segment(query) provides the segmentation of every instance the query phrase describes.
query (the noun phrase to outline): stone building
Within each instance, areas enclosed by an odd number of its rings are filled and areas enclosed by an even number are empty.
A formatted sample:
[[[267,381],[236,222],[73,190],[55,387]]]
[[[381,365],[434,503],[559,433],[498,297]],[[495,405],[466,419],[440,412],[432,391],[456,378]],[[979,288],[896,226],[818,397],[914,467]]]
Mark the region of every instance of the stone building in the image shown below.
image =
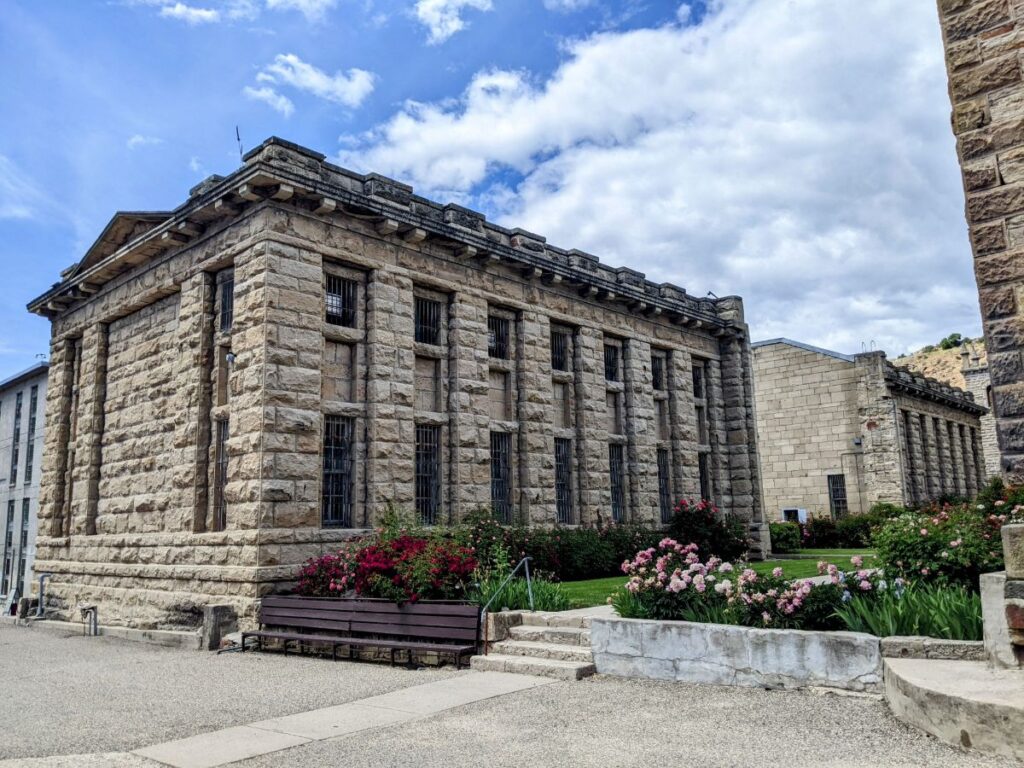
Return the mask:
[[[204,181],[175,211],[117,214],[83,258],[29,308],[52,319],[52,364],[38,550],[39,566],[51,572],[51,608],[65,611],[82,599],[99,604],[101,621],[148,627],[190,625],[202,604],[230,604],[245,618],[259,596],[286,587],[300,563],[373,526],[391,504],[437,526],[452,523],[485,506],[506,520],[542,525],[665,521],[675,498],[707,496],[749,523],[755,550],[766,545],[760,506],[749,343],[739,298],[696,299],[674,285],[653,283],[632,269],[607,267],[591,254],[554,247],[532,232],[495,226],[473,210],[426,201],[400,182],[337,168],[319,154],[273,137],[246,155],[239,171]]]
[[[985,460],[985,477],[990,478],[1001,474],[1001,463],[995,417],[992,411],[993,403],[990,372],[987,360],[983,359],[965,343],[961,348],[961,370],[965,383],[965,389],[971,392],[976,402],[984,405],[990,410],[980,417],[981,438]]]
[[[892,365],[881,351],[848,356],[786,339],[774,339],[753,344],[757,426],[766,518],[776,520],[796,516],[795,510],[804,510],[808,515],[840,517],[867,511],[877,501],[917,505],[944,495],[972,496],[986,479],[979,417],[986,411],[970,393]]]
[[[1024,84],[1021,55],[1024,26],[1024,4],[1018,0],[937,0],[945,47],[953,130],[956,137],[966,199],[966,216],[970,231],[992,389],[992,399],[1004,472],[1013,482],[1024,482],[1024,313],[1020,294],[1024,286]]]
[[[30,594],[36,546],[38,500],[43,452],[44,407],[47,387],[48,363],[43,362],[0,382],[0,472],[6,480],[0,482],[0,521],[3,525],[0,542],[0,613],[9,614],[18,597]]]

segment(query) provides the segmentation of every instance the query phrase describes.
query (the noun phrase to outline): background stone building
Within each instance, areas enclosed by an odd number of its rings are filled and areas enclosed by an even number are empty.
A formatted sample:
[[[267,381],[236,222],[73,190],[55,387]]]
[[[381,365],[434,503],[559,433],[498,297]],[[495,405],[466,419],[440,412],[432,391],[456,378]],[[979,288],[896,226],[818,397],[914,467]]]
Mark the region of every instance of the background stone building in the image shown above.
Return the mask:
[[[992,390],[992,401],[1004,471],[1014,483],[1024,482],[1024,319],[1020,293],[1024,287],[1024,79],[1022,75],[1021,49],[1024,30],[1024,4],[1016,0],[937,0],[943,34],[952,110],[952,121],[964,183],[967,216],[974,258]]]
[[[876,501],[917,504],[946,495],[973,495],[986,478],[979,417],[987,410],[976,403],[970,393],[891,365],[880,351],[849,356],[786,339],[774,339],[753,344],[757,425],[766,517],[773,520],[784,519],[783,510],[805,509],[808,514],[838,517],[867,511]]]
[[[749,343],[739,298],[695,299],[673,285],[652,283],[634,269],[605,267],[594,255],[552,247],[536,234],[494,226],[474,211],[424,200],[409,187],[378,175],[359,175],[324,162],[324,155],[272,138],[251,152],[232,176],[208,178],[174,212],[117,214],[82,260],[29,307],[54,322],[39,546],[39,566],[54,573],[48,592],[59,611],[81,600],[99,603],[101,621],[151,627],[190,624],[202,603],[225,603],[250,616],[254,600],[293,579],[298,564],[375,524],[391,503],[429,524],[451,524],[483,506],[507,521],[573,525],[621,520],[657,524],[668,517],[675,498],[706,496],[749,522],[756,548],[765,547],[759,492]]]
[[[985,477],[990,478],[1001,474],[1001,460],[993,406],[991,379],[987,359],[983,360],[967,343],[961,347],[961,372],[965,382],[965,389],[973,394],[975,402],[986,406],[990,410],[980,417],[980,430],[985,462]]]
[[[42,459],[45,402],[47,386],[48,363],[42,362],[0,383],[0,526],[0,613],[9,613],[17,598],[30,593],[35,553],[38,501]]]

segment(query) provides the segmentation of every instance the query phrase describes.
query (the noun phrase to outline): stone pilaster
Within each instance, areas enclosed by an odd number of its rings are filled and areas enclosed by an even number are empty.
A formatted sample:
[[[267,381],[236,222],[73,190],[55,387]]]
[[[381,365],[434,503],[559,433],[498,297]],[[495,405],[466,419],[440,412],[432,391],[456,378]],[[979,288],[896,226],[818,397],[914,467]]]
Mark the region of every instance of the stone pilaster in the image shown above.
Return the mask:
[[[100,477],[104,429],[108,347],[108,326],[103,322],[90,327],[83,340],[83,358],[79,400],[81,413],[77,453],[81,457],[77,470],[82,476],[83,491],[72,508],[72,533],[96,534],[97,530],[97,519],[100,494]]]
[[[955,495],[957,491],[953,464],[953,456],[947,422],[940,418],[937,423],[936,438],[941,469],[940,474],[942,495]],[[933,420],[933,428],[935,423]]]
[[[946,52],[953,129],[964,182],[967,221],[969,226],[992,384],[995,415],[1004,469],[1011,481],[1018,484],[1024,480],[1024,338],[1019,292],[1024,284],[1024,174],[1024,132],[1019,128],[1024,114],[1024,81],[1022,77],[1019,40],[1024,22],[1024,4],[1002,0],[939,0],[938,5]]]
[[[460,520],[473,511],[491,508],[490,483],[488,326],[488,304],[486,299],[459,291],[452,302],[449,324],[449,341],[452,352],[450,360],[452,388],[450,415],[452,427],[453,469],[458,480],[454,488],[453,511],[456,520]]]
[[[904,480],[902,424],[898,422],[898,415],[884,378],[885,356],[883,352],[871,352],[856,355],[854,359],[858,374],[857,404],[861,427],[866,498],[872,503],[876,501],[896,503],[910,503],[911,499],[907,492]]]
[[[933,419],[927,415],[923,415],[923,436],[927,470],[927,488],[930,499],[938,499],[943,493],[941,463]]]
[[[949,427],[951,438],[951,443],[950,445],[955,486],[955,491],[958,496],[965,496],[967,493],[967,484],[965,474],[964,452],[959,425],[953,422],[949,422]]]
[[[624,371],[627,447],[627,498],[631,501],[628,520],[648,525],[660,525],[657,466],[657,440],[653,396],[653,385],[650,344],[639,340],[630,340],[624,347]]]
[[[64,515],[66,488],[65,480],[69,462],[68,449],[71,421],[72,393],[74,385],[76,341],[71,338],[55,338],[51,340],[49,377],[46,392],[44,443],[42,458],[38,515],[37,560],[42,561],[48,557],[52,548],[60,545],[58,539],[64,536]]]
[[[727,453],[728,440],[725,415],[722,367],[720,360],[712,359],[708,361],[706,385],[708,428],[711,451],[709,459],[709,467],[712,480],[714,502],[721,510],[729,510],[732,506],[732,492],[729,474],[729,457]]]
[[[670,392],[670,425],[672,440],[673,481],[677,499],[699,499],[698,439],[696,415],[693,402],[692,356],[684,351],[672,351],[669,361],[668,381]]]
[[[611,521],[610,477],[608,455],[608,435],[605,405],[605,386],[603,354],[603,335],[598,329],[581,327],[576,334],[576,394],[578,427],[580,435],[577,458],[580,469],[581,502],[580,523],[588,525]]]
[[[407,277],[384,270],[376,270],[371,273],[368,284],[367,357],[368,485],[368,504],[372,523],[392,504],[411,512],[414,506],[415,442],[414,401],[414,302],[412,281]]]
[[[517,371],[519,394],[518,408],[519,428],[519,456],[521,491],[521,515],[531,524],[554,524],[558,518],[553,490],[555,486],[554,459],[554,429],[551,416],[552,391],[550,337],[551,331],[549,318],[543,313],[529,310],[522,313],[519,325],[519,365]]]
[[[726,433],[726,449],[729,465],[728,474],[731,480],[731,503],[727,510],[750,523],[758,523],[755,499],[755,474],[752,470],[752,460],[753,443],[755,439],[750,397],[749,354],[745,354],[745,344],[730,335],[719,344],[722,351],[722,386]]]
[[[914,412],[906,412],[906,422],[909,428],[908,443],[911,461],[911,484],[914,502],[918,504],[925,503],[928,499],[927,473],[925,449],[921,427],[920,415]]]
[[[964,458],[965,477],[965,481],[968,497],[973,499],[977,494],[979,489],[978,482],[978,468],[975,461],[974,448],[974,429],[964,425],[959,425]]]

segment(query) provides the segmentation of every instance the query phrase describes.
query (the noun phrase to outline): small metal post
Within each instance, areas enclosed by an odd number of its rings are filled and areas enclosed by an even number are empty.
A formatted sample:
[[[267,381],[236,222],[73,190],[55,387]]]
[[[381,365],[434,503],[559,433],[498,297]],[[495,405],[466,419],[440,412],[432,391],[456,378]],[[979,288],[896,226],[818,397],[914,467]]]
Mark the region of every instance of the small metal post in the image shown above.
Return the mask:
[[[531,612],[534,611],[534,602],[530,572],[529,563],[530,558],[524,558],[524,563],[527,585],[530,608]]]

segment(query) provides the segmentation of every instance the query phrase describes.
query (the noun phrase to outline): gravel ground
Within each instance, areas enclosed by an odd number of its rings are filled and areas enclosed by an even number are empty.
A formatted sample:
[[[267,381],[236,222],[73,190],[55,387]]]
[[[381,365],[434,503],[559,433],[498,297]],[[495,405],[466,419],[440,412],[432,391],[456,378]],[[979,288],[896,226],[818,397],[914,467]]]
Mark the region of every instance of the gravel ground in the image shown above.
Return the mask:
[[[430,718],[304,746],[234,764],[239,768],[320,768],[326,765],[421,768],[496,765],[599,767],[658,765],[775,767],[829,766],[843,768],[885,767],[1012,766],[1017,764],[960,752],[895,722],[880,699],[809,692],[788,692],[637,681],[600,677],[577,683],[557,683],[455,709]],[[132,768],[156,765],[131,756],[110,754],[225,727],[337,704],[463,673],[393,669],[385,665],[341,663],[276,655],[216,655],[162,648],[116,640],[56,636],[48,632],[0,625],[0,715],[5,726],[0,743],[0,758],[89,755],[52,760],[14,760],[3,765],[49,768],[86,766]]]
[[[377,664],[337,662],[275,654],[217,654],[171,649],[114,639],[59,636],[49,631],[0,624],[0,759],[125,751],[222,728],[339,704],[459,674],[452,671],[414,671]]]
[[[618,766],[652,766],[792,768],[810,766],[837,768],[1003,767],[1017,764],[960,752],[901,725],[890,716],[884,703],[878,699],[806,692],[783,692],[628,680],[600,677],[576,683],[559,683],[494,699],[400,726],[312,744],[234,764],[231,768],[318,768],[329,765],[360,767],[470,768],[487,765],[590,768],[614,768]]]

